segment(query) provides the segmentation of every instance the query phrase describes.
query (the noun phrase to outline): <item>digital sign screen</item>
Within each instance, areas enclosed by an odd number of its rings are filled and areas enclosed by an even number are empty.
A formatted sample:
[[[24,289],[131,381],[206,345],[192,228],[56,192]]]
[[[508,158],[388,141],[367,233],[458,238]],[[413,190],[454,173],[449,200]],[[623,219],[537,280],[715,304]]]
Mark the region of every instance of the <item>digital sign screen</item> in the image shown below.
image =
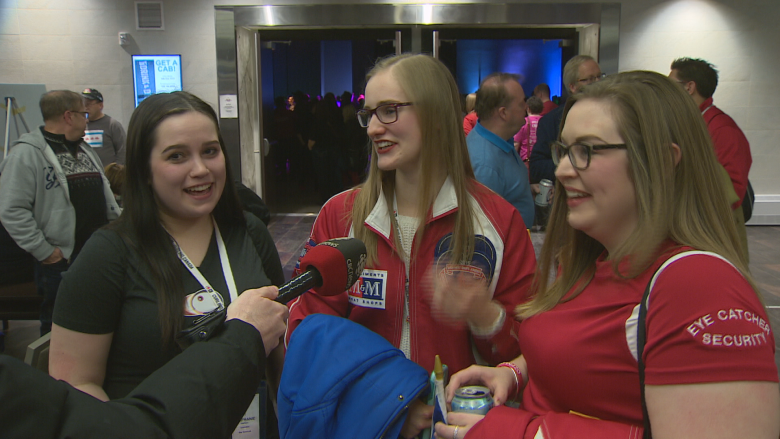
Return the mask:
[[[154,94],[161,93],[166,93],[182,90],[182,80],[181,55],[132,55],[135,105],[137,107],[142,100]]]

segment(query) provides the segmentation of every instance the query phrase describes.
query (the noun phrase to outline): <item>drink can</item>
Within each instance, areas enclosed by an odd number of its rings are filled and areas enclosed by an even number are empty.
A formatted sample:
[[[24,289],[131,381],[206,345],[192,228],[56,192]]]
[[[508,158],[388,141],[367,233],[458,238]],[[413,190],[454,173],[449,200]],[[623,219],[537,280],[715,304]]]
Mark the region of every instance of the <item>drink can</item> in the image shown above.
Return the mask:
[[[485,415],[494,406],[494,402],[488,388],[481,386],[465,386],[457,389],[451,404],[451,412],[462,412]]]
[[[546,179],[541,179],[539,185],[540,193],[536,195],[535,200],[535,204],[541,206],[546,206],[550,204],[552,196],[552,192],[553,184],[550,180]]]

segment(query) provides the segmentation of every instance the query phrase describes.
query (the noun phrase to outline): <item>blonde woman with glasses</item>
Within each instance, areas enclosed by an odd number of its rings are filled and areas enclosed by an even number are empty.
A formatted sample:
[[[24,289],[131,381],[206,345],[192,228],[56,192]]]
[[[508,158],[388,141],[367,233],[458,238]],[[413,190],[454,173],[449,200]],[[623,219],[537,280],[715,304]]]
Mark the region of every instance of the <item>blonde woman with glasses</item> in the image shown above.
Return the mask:
[[[670,79],[654,72],[628,72],[612,76],[584,88],[567,103],[560,140],[552,146],[556,168],[556,195],[531,300],[516,308],[519,344],[523,353],[506,368],[472,367],[452,377],[447,393],[450,399],[458,386],[480,383],[489,386],[498,405],[484,417],[455,413],[448,418],[450,425],[437,424],[439,438],[640,438],[684,438],[777,438],[780,433],[780,393],[774,356],[775,344],[765,309],[740,246],[727,197],[730,182],[723,179],[707,130],[693,101]],[[519,409],[500,404],[519,396],[523,398]]]
[[[307,293],[291,304],[287,339],[307,314],[322,313],[342,316],[368,327],[402,350],[407,357],[431,373],[437,353],[453,373],[481,360],[493,365],[519,355],[511,314],[515,306],[527,299],[527,293],[536,264],[529,236],[517,210],[474,179],[461,123],[460,97],[454,78],[442,63],[426,55],[401,55],[381,60],[367,76],[365,108],[357,112],[360,124],[366,128],[373,148],[369,174],[363,185],[337,195],[324,205],[313,227],[307,247],[335,237],[354,236],[364,241],[368,249],[368,264],[356,286],[341,295],[326,298]],[[432,408],[419,401],[412,403],[401,436],[412,437],[431,425]]]

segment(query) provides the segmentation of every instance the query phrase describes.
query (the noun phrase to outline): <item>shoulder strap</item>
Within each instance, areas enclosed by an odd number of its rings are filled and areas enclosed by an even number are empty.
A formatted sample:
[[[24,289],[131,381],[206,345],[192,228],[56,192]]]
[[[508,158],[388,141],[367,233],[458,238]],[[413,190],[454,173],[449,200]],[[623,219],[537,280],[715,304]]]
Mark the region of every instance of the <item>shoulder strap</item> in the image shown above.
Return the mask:
[[[723,260],[734,266],[730,262],[721,256],[715,253],[703,251],[685,251],[677,254],[671,257],[662,264],[656,271],[647,286],[640,303],[639,310],[637,328],[637,358],[639,374],[641,399],[644,424],[644,439],[650,439],[652,436],[645,398],[645,386],[644,382],[645,376],[645,372],[643,358],[643,353],[646,340],[646,316],[650,293],[658,277],[664,269],[674,262],[687,256],[696,255],[709,255]]]
[[[652,436],[645,398],[645,383],[644,385],[645,374],[643,358],[643,354],[646,338],[646,325],[645,327],[647,308],[646,303],[652,286],[656,278],[660,271],[665,266],[661,266],[655,273],[653,277],[647,286],[640,303],[639,313],[637,327],[637,358],[639,375],[640,389],[644,428],[643,439],[650,439]]]

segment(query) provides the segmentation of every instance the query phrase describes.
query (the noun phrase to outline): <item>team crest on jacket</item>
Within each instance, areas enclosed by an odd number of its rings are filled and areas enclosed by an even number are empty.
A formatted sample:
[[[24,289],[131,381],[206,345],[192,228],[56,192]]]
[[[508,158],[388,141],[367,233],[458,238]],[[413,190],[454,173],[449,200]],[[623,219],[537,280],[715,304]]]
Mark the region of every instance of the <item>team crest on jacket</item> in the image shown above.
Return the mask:
[[[348,291],[349,302],[354,305],[367,308],[382,309],[386,309],[387,270],[363,269],[362,274],[358,280]]]
[[[489,285],[494,275],[497,260],[497,256],[495,248],[491,241],[486,237],[482,235],[475,235],[474,252],[472,260],[467,263],[463,263],[458,261],[452,261],[452,232],[441,238],[437,244],[434,253],[434,263],[439,274],[451,275],[459,273],[468,273],[472,275],[477,279],[484,279]]]
[[[297,261],[296,262],[294,270],[300,270],[300,261],[311,248],[317,245],[317,243],[310,237],[305,244],[302,250],[301,251]]]

